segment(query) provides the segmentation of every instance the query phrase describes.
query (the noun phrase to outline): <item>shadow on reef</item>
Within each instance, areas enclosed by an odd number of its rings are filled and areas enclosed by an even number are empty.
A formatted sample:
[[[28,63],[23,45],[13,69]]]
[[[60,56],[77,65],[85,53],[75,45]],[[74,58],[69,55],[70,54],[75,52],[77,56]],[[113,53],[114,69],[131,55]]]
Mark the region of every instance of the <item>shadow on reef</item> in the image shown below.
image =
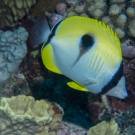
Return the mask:
[[[86,107],[87,105],[87,93],[71,89],[67,86],[66,87],[66,83],[70,80],[66,78],[66,77],[58,75],[54,75],[52,80],[52,78],[45,79],[40,85],[39,89],[33,89],[33,95],[35,98],[36,99],[46,99],[50,101],[52,101],[58,103],[64,110],[64,114],[65,112],[63,119],[64,121],[68,121],[83,127],[87,129],[95,124],[91,121],[88,115]]]

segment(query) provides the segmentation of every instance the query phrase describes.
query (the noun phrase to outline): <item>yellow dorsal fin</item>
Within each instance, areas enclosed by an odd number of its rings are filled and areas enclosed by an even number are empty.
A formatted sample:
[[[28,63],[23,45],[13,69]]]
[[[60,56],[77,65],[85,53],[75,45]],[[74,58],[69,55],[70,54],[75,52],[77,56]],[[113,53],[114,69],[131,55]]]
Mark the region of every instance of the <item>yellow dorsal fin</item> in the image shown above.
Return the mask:
[[[89,33],[93,35],[97,38],[99,42],[103,42],[106,46],[112,47],[111,49],[113,50],[115,54],[118,53],[122,60],[122,55],[121,46],[119,38],[118,38],[116,33],[110,27],[104,23],[95,19],[85,17],[77,16],[73,16],[68,18],[62,22],[61,22],[60,26],[56,31],[56,36],[57,38],[62,37],[66,37],[70,35],[76,35],[81,36],[87,33]],[[66,31],[65,29],[66,27]]]
[[[77,90],[84,91],[88,91],[86,88],[80,85],[75,82],[68,82],[67,85],[72,88]]]
[[[51,44],[49,44],[43,48],[41,54],[42,56],[42,60],[47,69],[53,72],[60,74],[62,74],[57,67],[54,60],[53,50]]]

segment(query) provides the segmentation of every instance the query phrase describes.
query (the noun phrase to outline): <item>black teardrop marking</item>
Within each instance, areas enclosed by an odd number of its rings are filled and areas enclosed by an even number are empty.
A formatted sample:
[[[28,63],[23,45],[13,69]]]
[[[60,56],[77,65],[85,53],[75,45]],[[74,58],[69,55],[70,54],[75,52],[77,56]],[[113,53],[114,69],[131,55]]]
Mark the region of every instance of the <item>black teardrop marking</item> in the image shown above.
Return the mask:
[[[91,48],[94,44],[94,39],[91,35],[87,34],[86,34],[81,37],[81,41],[79,45],[80,45],[80,51],[78,56],[76,60],[73,64],[73,66],[77,63],[84,54],[90,49],[91,49]]]
[[[94,44],[94,39],[91,35],[87,34],[86,34],[82,36],[81,41],[81,48],[86,49],[90,49]]]

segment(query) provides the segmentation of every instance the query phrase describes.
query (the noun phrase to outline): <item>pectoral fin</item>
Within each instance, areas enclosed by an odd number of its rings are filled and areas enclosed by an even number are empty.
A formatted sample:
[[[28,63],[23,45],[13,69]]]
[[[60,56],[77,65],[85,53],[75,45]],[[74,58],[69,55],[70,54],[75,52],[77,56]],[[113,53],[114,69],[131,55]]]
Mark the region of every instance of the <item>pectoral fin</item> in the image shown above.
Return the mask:
[[[87,78],[85,81],[84,79],[82,83],[86,85],[94,85],[98,84],[98,81],[90,78]]]
[[[75,82],[68,82],[67,85],[72,88],[77,90],[84,91],[88,91],[86,88],[80,85]]]

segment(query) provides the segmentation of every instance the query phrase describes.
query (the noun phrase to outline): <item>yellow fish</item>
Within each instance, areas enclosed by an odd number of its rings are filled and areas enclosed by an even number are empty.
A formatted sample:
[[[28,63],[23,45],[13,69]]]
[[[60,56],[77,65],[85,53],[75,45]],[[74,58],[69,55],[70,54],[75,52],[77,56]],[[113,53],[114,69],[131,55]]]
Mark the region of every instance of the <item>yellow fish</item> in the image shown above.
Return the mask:
[[[94,93],[99,93],[108,95],[123,99],[127,96],[127,91],[125,85],[125,79],[123,75],[123,69],[122,64],[123,60],[120,42],[115,32],[108,26],[102,22],[94,19],[86,18],[88,17],[73,16],[61,21],[57,24],[53,28],[49,37],[46,43],[42,47],[41,54],[42,52],[42,58],[43,62],[47,69],[51,71],[56,73],[65,75],[73,81],[67,83],[67,85],[74,89],[84,91],[88,91]]]

